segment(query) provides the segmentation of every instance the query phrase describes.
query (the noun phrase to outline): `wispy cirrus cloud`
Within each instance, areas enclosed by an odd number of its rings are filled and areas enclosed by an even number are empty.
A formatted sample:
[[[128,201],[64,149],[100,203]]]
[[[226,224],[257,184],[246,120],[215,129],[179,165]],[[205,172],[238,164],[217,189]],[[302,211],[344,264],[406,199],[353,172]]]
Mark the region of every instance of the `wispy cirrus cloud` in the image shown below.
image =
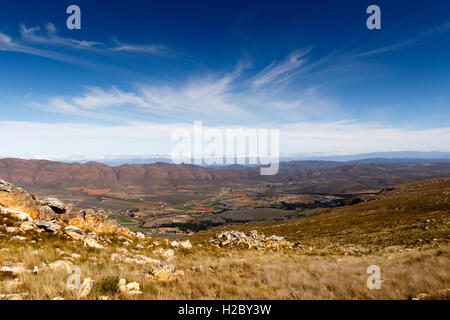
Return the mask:
[[[257,88],[265,85],[274,83],[279,84],[283,83],[288,81],[297,75],[299,71],[297,70],[306,62],[306,56],[311,50],[310,48],[291,53],[284,61],[278,63],[274,62],[268,66],[254,77],[252,81],[252,85]]]
[[[116,37],[114,40],[115,46],[110,47],[111,50],[121,52],[131,52],[149,54],[165,56],[186,56],[185,54],[179,51],[170,48],[164,45],[160,44],[126,44],[118,41]]]
[[[100,55],[108,55],[112,52],[125,52],[156,55],[167,57],[187,56],[180,51],[174,50],[162,44],[124,44],[117,41],[116,39],[111,43],[95,41],[81,40],[65,37],[58,35],[57,30],[54,24],[50,22],[45,25],[43,30],[38,26],[27,27],[24,23],[19,24],[20,37],[16,38],[4,33],[0,33],[0,51],[20,52],[26,54],[39,56],[51,59],[70,63],[89,64],[89,61],[85,61],[75,53],[67,50],[82,50],[93,52]],[[61,52],[62,47],[66,49],[65,51]]]
[[[93,88],[88,88],[88,92],[84,93],[81,97],[77,97],[73,98],[73,103],[80,108],[90,110],[108,107],[123,106],[131,105],[137,107],[147,107],[148,103],[141,97],[132,92],[125,92],[115,87],[108,90],[104,90],[100,88],[96,87],[91,87]]]
[[[43,57],[59,61],[71,63],[81,63],[81,59],[69,55],[48,50],[41,49],[29,46],[21,42],[16,40],[5,34],[0,33],[0,51],[18,52],[21,53]]]
[[[38,26],[27,28],[24,24],[20,24],[20,31],[21,37],[23,41],[28,42],[39,44],[55,45],[59,45],[74,48],[85,49],[92,48],[96,46],[102,45],[104,43],[82,40],[78,40],[70,38],[62,37],[57,35],[57,31],[55,25],[49,22],[45,25],[46,34],[41,33],[41,28]]]
[[[127,113],[134,119],[140,116],[147,117],[151,115],[171,121],[177,121],[181,119],[207,119],[214,122],[229,121],[237,121],[241,123],[261,120],[268,118],[291,122],[295,120],[311,118],[319,118],[325,115],[339,114],[338,104],[321,92],[320,86],[308,85],[294,93],[285,90],[284,84],[290,78],[294,77],[300,72],[305,72],[318,65],[318,61],[306,65],[298,60],[308,51],[295,51],[284,61],[278,64],[272,64],[266,67],[255,76],[248,77],[246,71],[253,73],[247,60],[240,60],[231,72],[223,73],[197,74],[180,83],[152,84],[138,83],[125,90],[116,86],[108,88],[94,87],[88,87],[80,94],[69,97],[54,97],[45,102],[34,103],[34,105],[47,111],[91,117],[98,117],[105,114],[106,109],[110,117],[114,117],[114,113]],[[260,79],[261,84],[254,86],[255,79]],[[305,68],[298,69],[301,64]]]
[[[442,24],[429,28],[418,33],[417,36],[411,38],[386,45],[381,46],[366,50],[357,50],[349,54],[349,57],[355,58],[372,56],[389,52],[405,49],[417,46],[423,45],[424,41],[425,40],[433,36],[441,34],[450,31],[450,21],[449,21]]]

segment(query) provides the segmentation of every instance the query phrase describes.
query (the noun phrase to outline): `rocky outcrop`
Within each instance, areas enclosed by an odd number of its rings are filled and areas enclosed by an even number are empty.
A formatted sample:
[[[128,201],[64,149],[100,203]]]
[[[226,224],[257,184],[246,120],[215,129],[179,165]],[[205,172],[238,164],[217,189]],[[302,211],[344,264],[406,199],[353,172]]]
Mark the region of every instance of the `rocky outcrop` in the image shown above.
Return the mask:
[[[94,237],[87,237],[85,231],[108,234],[118,234],[129,237],[135,237],[136,234],[121,226],[115,221],[108,220],[105,212],[89,209],[80,211],[72,210],[71,205],[64,204],[63,202],[55,198],[47,198],[41,199],[14,185],[4,180],[0,180],[0,214],[7,214],[21,221],[30,222],[34,225],[23,224],[22,231],[31,231],[35,227],[39,230],[56,233],[65,227],[64,233],[71,238],[75,240],[83,240],[85,245],[91,247],[98,248],[102,247]],[[139,238],[145,238],[144,234],[139,234]]]
[[[242,232],[231,230],[232,231],[227,231],[217,234],[211,239],[210,238],[211,247],[243,246],[249,248],[292,248],[292,242],[286,241],[283,237],[272,235],[274,236],[267,237],[262,233],[258,234],[257,230],[253,230],[246,234]]]
[[[71,219],[69,220],[68,224],[82,229],[93,231],[99,233],[113,233],[120,234],[126,236],[135,236],[135,234],[126,228],[122,227],[114,221],[106,220],[104,215],[91,209],[80,211],[80,213]]]
[[[170,245],[173,247],[180,247],[186,249],[191,249],[192,247],[192,245],[189,240],[181,241],[177,241],[175,240],[170,243]]]
[[[5,208],[19,212],[28,214],[32,219],[36,219],[49,220],[54,219],[58,213],[54,211],[51,207],[47,205],[45,201],[44,202],[40,201],[37,197],[29,193],[23,189],[15,186],[8,182],[4,180],[0,180],[0,206],[1,210],[5,210]]]
[[[181,270],[176,270],[175,266],[171,264],[159,264],[154,266],[153,266],[150,271],[146,276],[147,279],[161,281],[169,281],[184,276],[184,272]]]

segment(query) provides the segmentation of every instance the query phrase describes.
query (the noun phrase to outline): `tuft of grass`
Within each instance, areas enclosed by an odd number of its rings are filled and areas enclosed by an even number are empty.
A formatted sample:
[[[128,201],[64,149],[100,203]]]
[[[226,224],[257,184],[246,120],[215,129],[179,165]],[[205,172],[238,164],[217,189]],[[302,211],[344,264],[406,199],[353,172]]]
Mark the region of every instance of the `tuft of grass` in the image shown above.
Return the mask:
[[[119,278],[118,276],[108,276],[99,280],[97,284],[97,289],[99,294],[102,295],[113,296],[118,292],[118,288]]]

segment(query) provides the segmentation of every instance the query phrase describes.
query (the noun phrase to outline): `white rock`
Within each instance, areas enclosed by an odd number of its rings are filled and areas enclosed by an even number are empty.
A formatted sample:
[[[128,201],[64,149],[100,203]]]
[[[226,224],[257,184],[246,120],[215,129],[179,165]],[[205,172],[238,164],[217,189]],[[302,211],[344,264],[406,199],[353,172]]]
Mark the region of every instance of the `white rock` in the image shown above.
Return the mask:
[[[136,260],[135,261],[139,264],[148,264],[155,265],[160,264],[160,261],[156,259],[153,259],[149,257],[142,255],[139,255],[135,256]]]
[[[105,248],[94,239],[89,237],[84,239],[84,245],[92,248],[101,249]]]
[[[33,220],[30,215],[26,213],[21,211],[8,208],[7,208],[0,206],[0,213],[7,214],[8,214],[17,219],[23,221],[31,221]]]
[[[25,222],[21,224],[20,229],[25,232],[30,231],[35,229],[35,227],[33,223],[29,222]]]
[[[77,232],[68,230],[68,232],[66,229],[65,233],[70,237],[75,240],[83,240],[85,237],[85,235]]]
[[[5,230],[6,228],[6,232],[11,233],[17,233],[19,230],[19,228],[15,227],[6,227]]]
[[[180,242],[180,246],[183,248],[189,249],[192,248],[192,245],[189,240],[185,240],[185,241]]]
[[[0,300],[22,300],[28,296],[28,293],[20,293],[16,294],[0,294]]]
[[[144,233],[138,232],[136,233],[136,237],[137,237],[141,239],[145,239],[145,235],[143,234]]]
[[[71,267],[70,264],[63,260],[61,260],[53,262],[48,265],[51,270],[54,271],[68,271],[70,268]]]
[[[0,269],[0,273],[11,273],[14,275],[19,275],[25,273],[30,272],[30,270],[25,269],[24,264],[22,263],[12,263],[1,267]]]
[[[19,236],[14,236],[9,240],[12,241],[17,241],[15,240],[20,241],[25,241],[26,239],[25,237]]]
[[[95,281],[90,278],[85,278],[81,286],[79,296],[81,298],[86,298],[91,292],[94,286]]]

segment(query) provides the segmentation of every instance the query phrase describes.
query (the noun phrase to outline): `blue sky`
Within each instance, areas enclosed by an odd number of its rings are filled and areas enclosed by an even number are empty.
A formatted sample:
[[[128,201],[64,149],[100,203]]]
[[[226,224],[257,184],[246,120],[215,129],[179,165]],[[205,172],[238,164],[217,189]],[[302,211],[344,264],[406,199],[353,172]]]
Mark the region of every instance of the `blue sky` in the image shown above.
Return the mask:
[[[1,4],[0,17],[0,120],[2,135],[0,156],[23,156],[46,157],[79,154],[104,155],[169,153],[171,149],[170,135],[175,128],[192,125],[195,119],[209,127],[279,128],[281,132],[281,152],[304,153],[346,153],[411,150],[450,152],[450,1],[138,1],[17,1]],[[82,13],[82,30],[66,29],[66,8],[73,3],[79,5]],[[368,30],[366,8],[373,3],[381,7],[381,30]]]

